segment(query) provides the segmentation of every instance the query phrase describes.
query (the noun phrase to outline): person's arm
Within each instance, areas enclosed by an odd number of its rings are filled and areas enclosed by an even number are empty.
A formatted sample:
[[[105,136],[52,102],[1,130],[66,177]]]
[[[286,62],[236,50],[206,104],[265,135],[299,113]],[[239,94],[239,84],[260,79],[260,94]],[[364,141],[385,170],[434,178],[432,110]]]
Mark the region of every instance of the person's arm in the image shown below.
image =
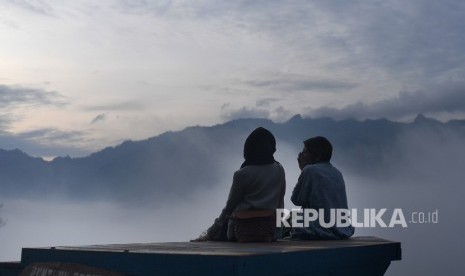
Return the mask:
[[[207,237],[215,237],[219,236],[221,231],[223,231],[224,227],[228,223],[229,217],[242,199],[243,195],[243,186],[240,180],[239,174],[236,172],[233,177],[233,181],[225,207],[223,209],[219,217],[215,219],[213,224],[207,231]]]
[[[298,165],[301,171],[303,170],[305,166],[311,163],[310,160],[308,153],[307,153],[304,148],[304,151],[299,153],[298,155],[297,162],[298,160]]]
[[[227,221],[229,217],[240,202],[242,200],[243,196],[243,186],[239,176],[238,172],[236,172],[233,177],[233,181],[229,194],[226,204],[221,213],[219,219],[222,221],[226,220]]]
[[[281,195],[279,201],[278,208],[284,208],[284,198],[286,190],[286,184],[285,171],[281,164],[279,164],[281,176]]]
[[[304,204],[308,202],[309,198],[308,198],[310,193],[309,190],[310,189],[309,185],[310,178],[309,180],[308,172],[304,171],[302,171],[300,175],[297,183],[292,193],[291,200],[296,206],[303,206]]]

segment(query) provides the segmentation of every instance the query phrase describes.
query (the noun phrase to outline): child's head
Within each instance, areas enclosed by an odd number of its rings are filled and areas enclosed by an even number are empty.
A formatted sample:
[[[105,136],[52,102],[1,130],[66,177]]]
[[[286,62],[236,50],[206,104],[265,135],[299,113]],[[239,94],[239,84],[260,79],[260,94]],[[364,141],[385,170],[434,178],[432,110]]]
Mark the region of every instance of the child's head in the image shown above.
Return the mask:
[[[333,149],[331,144],[327,138],[321,136],[317,136],[308,139],[304,141],[304,150],[308,153],[310,160],[311,163],[322,162],[328,162],[331,160],[332,154],[332,149]]]

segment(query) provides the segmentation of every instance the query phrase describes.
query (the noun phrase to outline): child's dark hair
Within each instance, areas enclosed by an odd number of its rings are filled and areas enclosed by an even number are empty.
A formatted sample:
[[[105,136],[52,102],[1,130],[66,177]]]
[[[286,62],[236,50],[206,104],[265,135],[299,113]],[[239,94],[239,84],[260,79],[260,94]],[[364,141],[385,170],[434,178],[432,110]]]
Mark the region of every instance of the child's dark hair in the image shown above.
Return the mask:
[[[314,155],[320,157],[319,161],[329,162],[332,156],[332,152],[333,148],[331,144],[327,138],[321,136],[317,136],[308,139],[304,141],[304,144],[307,150]]]

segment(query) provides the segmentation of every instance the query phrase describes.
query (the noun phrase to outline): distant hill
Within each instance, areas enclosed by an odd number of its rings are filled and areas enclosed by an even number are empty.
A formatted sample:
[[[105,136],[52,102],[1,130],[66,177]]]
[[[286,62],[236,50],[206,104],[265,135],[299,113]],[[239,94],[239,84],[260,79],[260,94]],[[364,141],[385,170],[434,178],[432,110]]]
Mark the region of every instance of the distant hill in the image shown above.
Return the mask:
[[[394,173],[395,167],[391,166],[403,153],[404,149],[398,143],[414,132],[416,139],[421,139],[422,135],[454,135],[465,139],[465,121],[456,120],[444,123],[420,115],[411,123],[397,123],[385,119],[360,121],[352,120],[335,121],[329,118],[303,118],[298,115],[283,123],[276,123],[263,119],[240,119],[209,127],[190,127],[178,132],[168,132],[142,141],[127,141],[115,147],[109,147],[82,158],[59,157],[50,162],[29,156],[20,150],[0,150],[0,191],[3,196],[22,198],[43,197],[62,197],[79,200],[93,200],[97,199],[127,202],[162,201],[172,197],[188,197],[191,192],[197,189],[213,187],[224,180],[225,175],[232,176],[232,172],[239,168],[242,157],[242,149],[244,140],[253,129],[259,126],[267,128],[275,134],[279,146],[288,145],[297,153],[302,147],[302,141],[309,137],[319,135],[327,136],[334,144],[334,162],[351,172],[375,177],[388,177]]]

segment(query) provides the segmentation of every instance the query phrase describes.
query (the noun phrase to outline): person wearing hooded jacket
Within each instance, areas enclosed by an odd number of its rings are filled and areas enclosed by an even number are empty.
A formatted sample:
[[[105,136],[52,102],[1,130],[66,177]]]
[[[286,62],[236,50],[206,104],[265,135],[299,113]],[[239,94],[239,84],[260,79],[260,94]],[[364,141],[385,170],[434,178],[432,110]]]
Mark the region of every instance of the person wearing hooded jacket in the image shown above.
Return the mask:
[[[216,218],[212,226],[206,231],[205,235],[193,241],[210,240],[227,240],[232,241],[236,240],[234,229],[234,217],[245,212],[260,214],[275,214],[276,208],[284,208],[285,179],[284,170],[280,163],[275,160],[273,156],[276,150],[276,141],[272,133],[263,127],[259,127],[252,132],[247,138],[244,145],[244,161],[240,169],[235,172],[233,177],[233,181],[226,204],[218,218]],[[279,236],[279,229],[275,228],[275,238]]]

